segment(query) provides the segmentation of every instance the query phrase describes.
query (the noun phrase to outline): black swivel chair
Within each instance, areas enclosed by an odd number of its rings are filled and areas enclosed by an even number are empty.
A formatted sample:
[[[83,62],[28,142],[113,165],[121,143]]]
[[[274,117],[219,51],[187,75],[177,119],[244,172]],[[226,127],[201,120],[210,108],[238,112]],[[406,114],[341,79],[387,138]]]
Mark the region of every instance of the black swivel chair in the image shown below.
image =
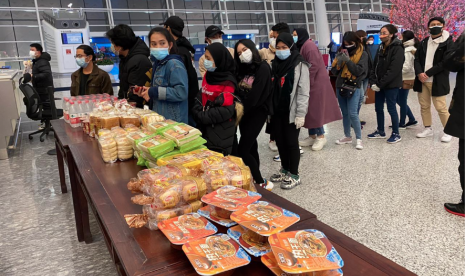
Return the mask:
[[[23,100],[26,106],[26,113],[29,118],[35,121],[42,121],[46,124],[44,128],[29,134],[29,139],[33,139],[33,135],[41,133],[40,140],[42,142],[45,140],[44,137],[49,134],[50,131],[53,131],[50,121],[59,118],[63,116],[63,110],[61,109],[57,110],[55,105],[54,92],[53,87],[48,87],[47,90],[49,96],[50,102],[50,109],[44,109],[40,99],[40,97],[36,90],[30,85],[22,82],[22,77],[19,82],[21,83],[19,88],[22,92],[24,96]]]

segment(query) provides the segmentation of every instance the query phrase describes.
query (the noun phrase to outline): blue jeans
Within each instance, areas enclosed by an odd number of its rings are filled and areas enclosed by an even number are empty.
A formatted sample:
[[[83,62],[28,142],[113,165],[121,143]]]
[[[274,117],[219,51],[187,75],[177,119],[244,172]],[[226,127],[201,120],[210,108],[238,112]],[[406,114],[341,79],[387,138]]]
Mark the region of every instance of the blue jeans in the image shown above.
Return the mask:
[[[399,125],[404,126],[406,122],[405,121],[405,120],[408,115],[409,121],[409,122],[413,122],[416,121],[416,120],[412,112],[407,103],[408,96],[409,92],[409,89],[400,89],[399,92],[397,99],[397,103],[400,107],[400,120]]]
[[[320,136],[325,134],[324,127],[320,127],[318,128],[313,128],[308,130],[309,134],[309,135],[313,135]]]
[[[362,94],[361,88],[357,89],[351,98],[340,97],[340,88],[336,88],[339,105],[343,116],[343,121],[344,133],[346,137],[351,137],[351,126],[353,126],[356,137],[356,139],[361,139],[361,125],[358,112],[358,107],[360,99],[360,94]]]
[[[384,103],[386,102],[388,111],[390,115],[391,119],[393,133],[399,134],[399,118],[396,107],[396,104],[399,91],[399,88],[395,88],[391,89],[381,89],[381,91],[375,93],[375,108],[377,117],[378,131],[385,134],[384,127],[384,119],[385,121],[384,112]]]
[[[360,100],[358,108],[358,113],[359,113],[364,100],[366,91],[368,87],[368,81],[369,81],[367,77],[366,79],[362,81],[362,86],[361,88],[362,90],[360,94]]]

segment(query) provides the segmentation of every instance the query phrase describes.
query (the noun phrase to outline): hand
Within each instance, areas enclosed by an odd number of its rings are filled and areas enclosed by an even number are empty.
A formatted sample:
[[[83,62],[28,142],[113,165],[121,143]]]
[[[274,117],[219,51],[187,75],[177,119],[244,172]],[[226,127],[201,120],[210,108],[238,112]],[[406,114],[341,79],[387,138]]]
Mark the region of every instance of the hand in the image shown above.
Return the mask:
[[[341,62],[346,62],[350,61],[350,57],[343,53],[341,53],[338,58],[338,60],[343,61]]]
[[[150,98],[149,93],[148,95],[149,89],[149,87],[141,87],[141,91],[139,91],[139,96],[144,98],[145,101],[149,102]]]
[[[429,77],[424,73],[420,73],[422,74],[418,74],[419,81],[420,80],[422,83],[426,82]]]
[[[140,87],[136,85],[137,86],[134,86],[132,90],[134,94],[140,96],[140,92],[142,92],[143,88],[144,87]]]
[[[376,92],[379,92],[380,90],[380,88],[375,84],[371,86],[371,89]]]
[[[295,120],[296,129],[297,129],[301,128],[304,124],[305,122],[305,118],[303,117],[296,117]]]

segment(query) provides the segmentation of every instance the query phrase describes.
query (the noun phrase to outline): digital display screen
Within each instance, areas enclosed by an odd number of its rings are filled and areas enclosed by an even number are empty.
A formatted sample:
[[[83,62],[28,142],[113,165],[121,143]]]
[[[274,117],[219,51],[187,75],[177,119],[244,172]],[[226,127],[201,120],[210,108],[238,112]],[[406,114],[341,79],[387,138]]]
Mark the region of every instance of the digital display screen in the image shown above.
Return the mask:
[[[83,34],[81,33],[62,33],[62,40],[63,44],[83,44]]]

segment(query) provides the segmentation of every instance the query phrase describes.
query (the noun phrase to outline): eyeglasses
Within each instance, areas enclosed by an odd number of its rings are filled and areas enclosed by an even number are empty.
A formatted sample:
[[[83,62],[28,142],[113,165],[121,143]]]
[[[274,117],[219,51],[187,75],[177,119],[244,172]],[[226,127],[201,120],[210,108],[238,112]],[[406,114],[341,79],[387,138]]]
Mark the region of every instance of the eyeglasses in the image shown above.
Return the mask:
[[[77,55],[73,57],[77,58],[84,58],[88,56],[86,55]]]

